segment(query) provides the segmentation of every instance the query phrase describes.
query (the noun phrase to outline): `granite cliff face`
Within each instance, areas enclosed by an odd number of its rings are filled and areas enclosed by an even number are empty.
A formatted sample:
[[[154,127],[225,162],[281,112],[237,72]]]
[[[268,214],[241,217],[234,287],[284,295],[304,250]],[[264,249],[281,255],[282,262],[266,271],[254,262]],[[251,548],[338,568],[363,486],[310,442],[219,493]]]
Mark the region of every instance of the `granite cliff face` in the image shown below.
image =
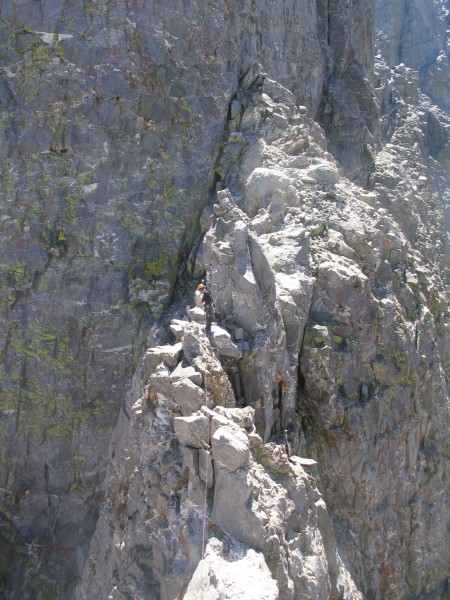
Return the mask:
[[[286,598],[444,598],[449,591],[449,428],[448,233],[450,229],[448,8],[430,0],[400,3],[374,2],[162,2],[3,2],[0,11],[2,65],[0,85],[2,175],[1,348],[1,591],[6,598],[195,598],[199,589],[213,599],[231,588],[237,597]],[[222,325],[209,341],[184,314],[197,279],[207,273]],[[318,466],[298,464],[307,454]],[[254,577],[267,581],[259,593]]]

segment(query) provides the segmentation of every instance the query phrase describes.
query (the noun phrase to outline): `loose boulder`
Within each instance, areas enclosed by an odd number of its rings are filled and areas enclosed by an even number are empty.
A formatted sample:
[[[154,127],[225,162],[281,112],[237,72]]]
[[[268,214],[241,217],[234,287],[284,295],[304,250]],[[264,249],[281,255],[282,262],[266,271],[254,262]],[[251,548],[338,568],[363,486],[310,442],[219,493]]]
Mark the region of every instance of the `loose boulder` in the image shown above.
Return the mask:
[[[204,390],[189,379],[185,378],[173,382],[171,390],[172,392],[172,397],[175,402],[180,405],[182,413],[185,417],[191,415],[200,409],[200,408],[206,401]]]
[[[185,446],[196,448],[209,448],[209,419],[205,416],[201,414],[195,414],[187,417],[175,417],[174,422],[174,426],[175,432],[180,443]]]
[[[224,468],[230,471],[234,472],[239,469],[248,466],[250,459],[250,449],[247,435],[243,431],[237,430],[233,430],[227,427],[219,427],[212,437],[212,452],[215,465],[219,468]]]
[[[142,361],[142,376],[144,381],[147,381],[152,373],[154,373],[159,365],[163,364],[170,368],[174,368],[179,362],[182,350],[182,343],[178,343],[174,345],[159,346],[148,349],[145,354]]]

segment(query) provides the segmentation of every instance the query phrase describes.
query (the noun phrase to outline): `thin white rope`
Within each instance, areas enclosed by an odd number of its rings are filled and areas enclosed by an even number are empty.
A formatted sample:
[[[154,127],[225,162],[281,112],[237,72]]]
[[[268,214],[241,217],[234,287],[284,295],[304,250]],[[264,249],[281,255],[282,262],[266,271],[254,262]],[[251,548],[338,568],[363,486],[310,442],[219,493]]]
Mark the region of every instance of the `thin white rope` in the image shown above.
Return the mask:
[[[203,518],[202,546],[202,560],[204,559],[205,545],[206,516],[207,506],[208,479],[208,475],[209,459],[210,455],[209,450],[205,450],[206,456],[206,463],[205,486]],[[207,408],[207,402],[208,398],[207,393],[207,386],[206,371],[204,374],[205,404]]]
[[[210,454],[208,450],[206,450],[206,466],[205,485],[204,504],[203,519],[203,523],[202,546],[202,560],[204,559],[205,547],[205,541],[206,521],[207,503],[208,481],[208,476],[209,458]]]
[[[202,536],[202,543],[201,564],[200,583],[200,587],[201,599],[203,599],[206,590],[203,585],[204,581],[204,562],[205,550],[206,528],[207,497],[208,491],[208,486],[209,464],[210,454],[209,450],[205,449],[206,457],[205,480],[205,485],[204,502],[203,513]],[[206,371],[204,374],[205,405],[207,408],[207,386]]]

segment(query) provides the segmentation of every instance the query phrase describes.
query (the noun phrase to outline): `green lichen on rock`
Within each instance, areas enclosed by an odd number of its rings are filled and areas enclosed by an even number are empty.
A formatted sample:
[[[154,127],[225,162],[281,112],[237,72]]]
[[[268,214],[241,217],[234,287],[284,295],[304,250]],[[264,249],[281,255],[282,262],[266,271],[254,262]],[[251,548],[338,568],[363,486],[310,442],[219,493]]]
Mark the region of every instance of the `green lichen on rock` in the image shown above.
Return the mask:
[[[21,289],[29,283],[29,271],[26,265],[22,263],[15,263],[10,265],[0,265],[0,277],[2,277],[12,289],[17,290]]]
[[[278,477],[285,477],[290,474],[291,468],[286,455],[280,452],[276,445],[272,443],[258,446],[252,449],[253,457],[273,474]],[[274,446],[277,451],[274,452]]]
[[[149,282],[160,276],[170,274],[172,269],[171,270],[170,258],[164,256],[159,259],[153,262],[147,262],[144,269],[144,277],[145,281]]]
[[[19,330],[9,329],[8,347],[15,356],[14,369],[3,369],[1,391],[1,409],[6,410],[15,410],[16,418],[22,429],[41,439],[46,428],[54,426],[63,437],[69,439],[73,428],[74,413],[79,410],[72,405],[71,391],[64,393],[57,389],[59,380],[71,377],[74,358],[70,348],[68,332],[64,328],[36,318],[26,335],[20,334]]]
[[[12,347],[18,355],[34,358],[47,367],[54,371],[68,375],[74,359],[69,346],[69,338],[68,333],[63,327],[53,326],[40,319],[36,319],[25,338],[18,337],[12,337],[10,342]]]
[[[166,200],[172,200],[177,197],[178,191],[176,187],[172,178],[165,178],[163,181],[163,195]]]
[[[327,327],[316,324],[309,323],[306,327],[305,331],[304,340],[304,345],[308,347],[315,347],[317,348],[322,347],[327,344],[329,336]]]

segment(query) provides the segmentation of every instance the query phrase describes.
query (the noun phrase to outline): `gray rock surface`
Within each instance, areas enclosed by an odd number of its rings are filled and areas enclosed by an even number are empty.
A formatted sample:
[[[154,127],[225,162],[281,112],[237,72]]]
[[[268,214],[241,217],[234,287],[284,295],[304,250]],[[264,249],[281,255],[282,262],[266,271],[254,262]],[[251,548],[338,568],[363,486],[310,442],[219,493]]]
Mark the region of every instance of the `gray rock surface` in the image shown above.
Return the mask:
[[[7,598],[72,599],[79,579],[78,598],[176,598],[185,589],[201,558],[205,482],[209,513],[219,519],[209,532],[225,542],[227,533],[263,556],[282,597],[341,597],[398,598],[442,599],[448,592],[449,522],[449,254],[450,210],[448,4],[433,0],[336,2],[221,0],[213,4],[191,0],[108,2],[3,0],[0,12],[0,316],[3,335],[0,340],[0,596]],[[243,423],[253,458],[236,472],[214,471],[208,450],[180,445],[173,428],[173,417],[191,417],[205,402],[212,435],[224,426],[234,435]],[[196,324],[183,321],[198,278],[208,277],[225,334],[214,347]],[[305,492],[295,471],[304,457],[316,461]],[[234,522],[224,496],[228,486],[235,493],[239,520]],[[255,431],[238,410],[254,410]],[[173,341],[182,343],[163,358],[159,349]],[[236,413],[211,411],[216,403]]]
[[[199,410],[202,405],[205,401],[205,395],[203,390],[189,379],[185,378],[177,381],[172,381],[171,390],[170,390],[172,397],[177,404],[179,404],[183,415],[189,416]]]
[[[187,417],[175,417],[174,422],[174,429],[180,444],[190,447],[197,448],[201,448],[206,449],[209,445],[209,421],[207,417],[201,414],[195,414]]]
[[[178,269],[191,250],[201,212],[208,199],[228,106],[240,78],[252,84],[252,66],[259,61],[287,86],[298,73],[309,73],[294,85],[306,105],[317,106],[321,99],[323,57],[316,36],[317,11],[296,0],[285,9],[266,0],[255,11],[251,2],[220,1],[213,6],[197,1],[107,2],[4,0],[1,7],[0,145],[1,171],[1,327],[2,381],[1,460],[2,515],[32,548],[25,560],[10,543],[7,554],[15,557],[7,587],[20,595],[70,596],[79,573],[76,548],[88,545],[103,490],[109,439],[135,369],[142,355],[148,330],[172,299]],[[62,508],[45,517],[53,500]],[[269,27],[276,20],[284,26]],[[309,46],[308,56],[299,49]],[[316,67],[309,70],[311,56]]]
[[[240,361],[245,401],[255,408],[256,425],[265,438],[288,425],[287,443],[295,454],[300,446],[317,462],[319,481],[348,559],[364,594],[370,597],[422,596],[433,598],[445,593],[448,536],[437,523],[448,521],[449,505],[440,501],[448,484],[448,385],[444,374],[449,368],[448,321],[448,245],[444,212],[448,196],[448,174],[444,153],[431,162],[426,152],[428,119],[415,97],[403,100],[403,116],[389,142],[376,156],[370,182],[371,192],[357,187],[341,175],[307,115],[299,115],[283,130],[269,118],[258,124],[258,161],[254,161],[255,132],[244,132],[243,171],[230,166],[225,180],[241,207],[234,206],[230,192],[220,191],[211,229],[205,237],[205,257],[213,288],[228,319],[245,329],[252,350]],[[304,138],[309,135],[307,154],[310,164],[324,164],[324,173],[334,173],[330,180],[311,176],[315,171],[286,167],[300,124]],[[250,481],[219,472],[215,490],[230,487],[242,506],[247,507]],[[412,70],[400,65],[390,85],[403,94],[414,86]],[[437,507],[431,520],[424,515],[423,494]],[[294,397],[302,431],[297,435],[290,411]],[[242,98],[257,111],[261,101],[256,92]],[[231,514],[225,506],[217,519],[231,523]],[[251,318],[247,318],[240,304],[246,297],[245,306],[252,306]],[[425,529],[433,532],[429,543],[419,540]],[[372,529],[382,511],[381,531]],[[240,522],[252,522],[244,507]],[[433,189],[429,182],[435,175],[441,183]],[[307,146],[297,143],[295,153]],[[243,280],[233,274],[240,269]],[[250,526],[249,537],[258,529]],[[392,558],[385,564],[386,551]],[[276,417],[279,405],[282,419]]]
[[[211,345],[218,350],[220,355],[224,357],[229,357],[233,358],[238,359],[242,357],[242,353],[237,346],[232,340],[230,333],[221,327],[216,325],[212,325],[211,330],[211,334],[209,338]]]
[[[142,372],[144,385],[146,385],[148,379],[153,372],[157,370],[157,367],[161,364],[173,369],[179,364],[182,351],[182,344],[180,342],[174,345],[159,346],[148,349],[144,355],[142,363]]]
[[[243,431],[235,430],[231,430],[226,427],[219,427],[211,437],[212,451],[212,456],[217,469],[225,468],[230,471],[234,472],[241,468],[247,467],[250,459],[250,445],[247,435]]]
[[[235,402],[234,393],[231,384],[218,359],[215,354],[207,336],[203,332],[203,328],[195,324],[192,324],[186,327],[182,341],[183,352],[186,360],[202,378],[202,382],[206,387],[207,391],[212,393],[213,400],[217,404],[227,406],[234,406]]]

